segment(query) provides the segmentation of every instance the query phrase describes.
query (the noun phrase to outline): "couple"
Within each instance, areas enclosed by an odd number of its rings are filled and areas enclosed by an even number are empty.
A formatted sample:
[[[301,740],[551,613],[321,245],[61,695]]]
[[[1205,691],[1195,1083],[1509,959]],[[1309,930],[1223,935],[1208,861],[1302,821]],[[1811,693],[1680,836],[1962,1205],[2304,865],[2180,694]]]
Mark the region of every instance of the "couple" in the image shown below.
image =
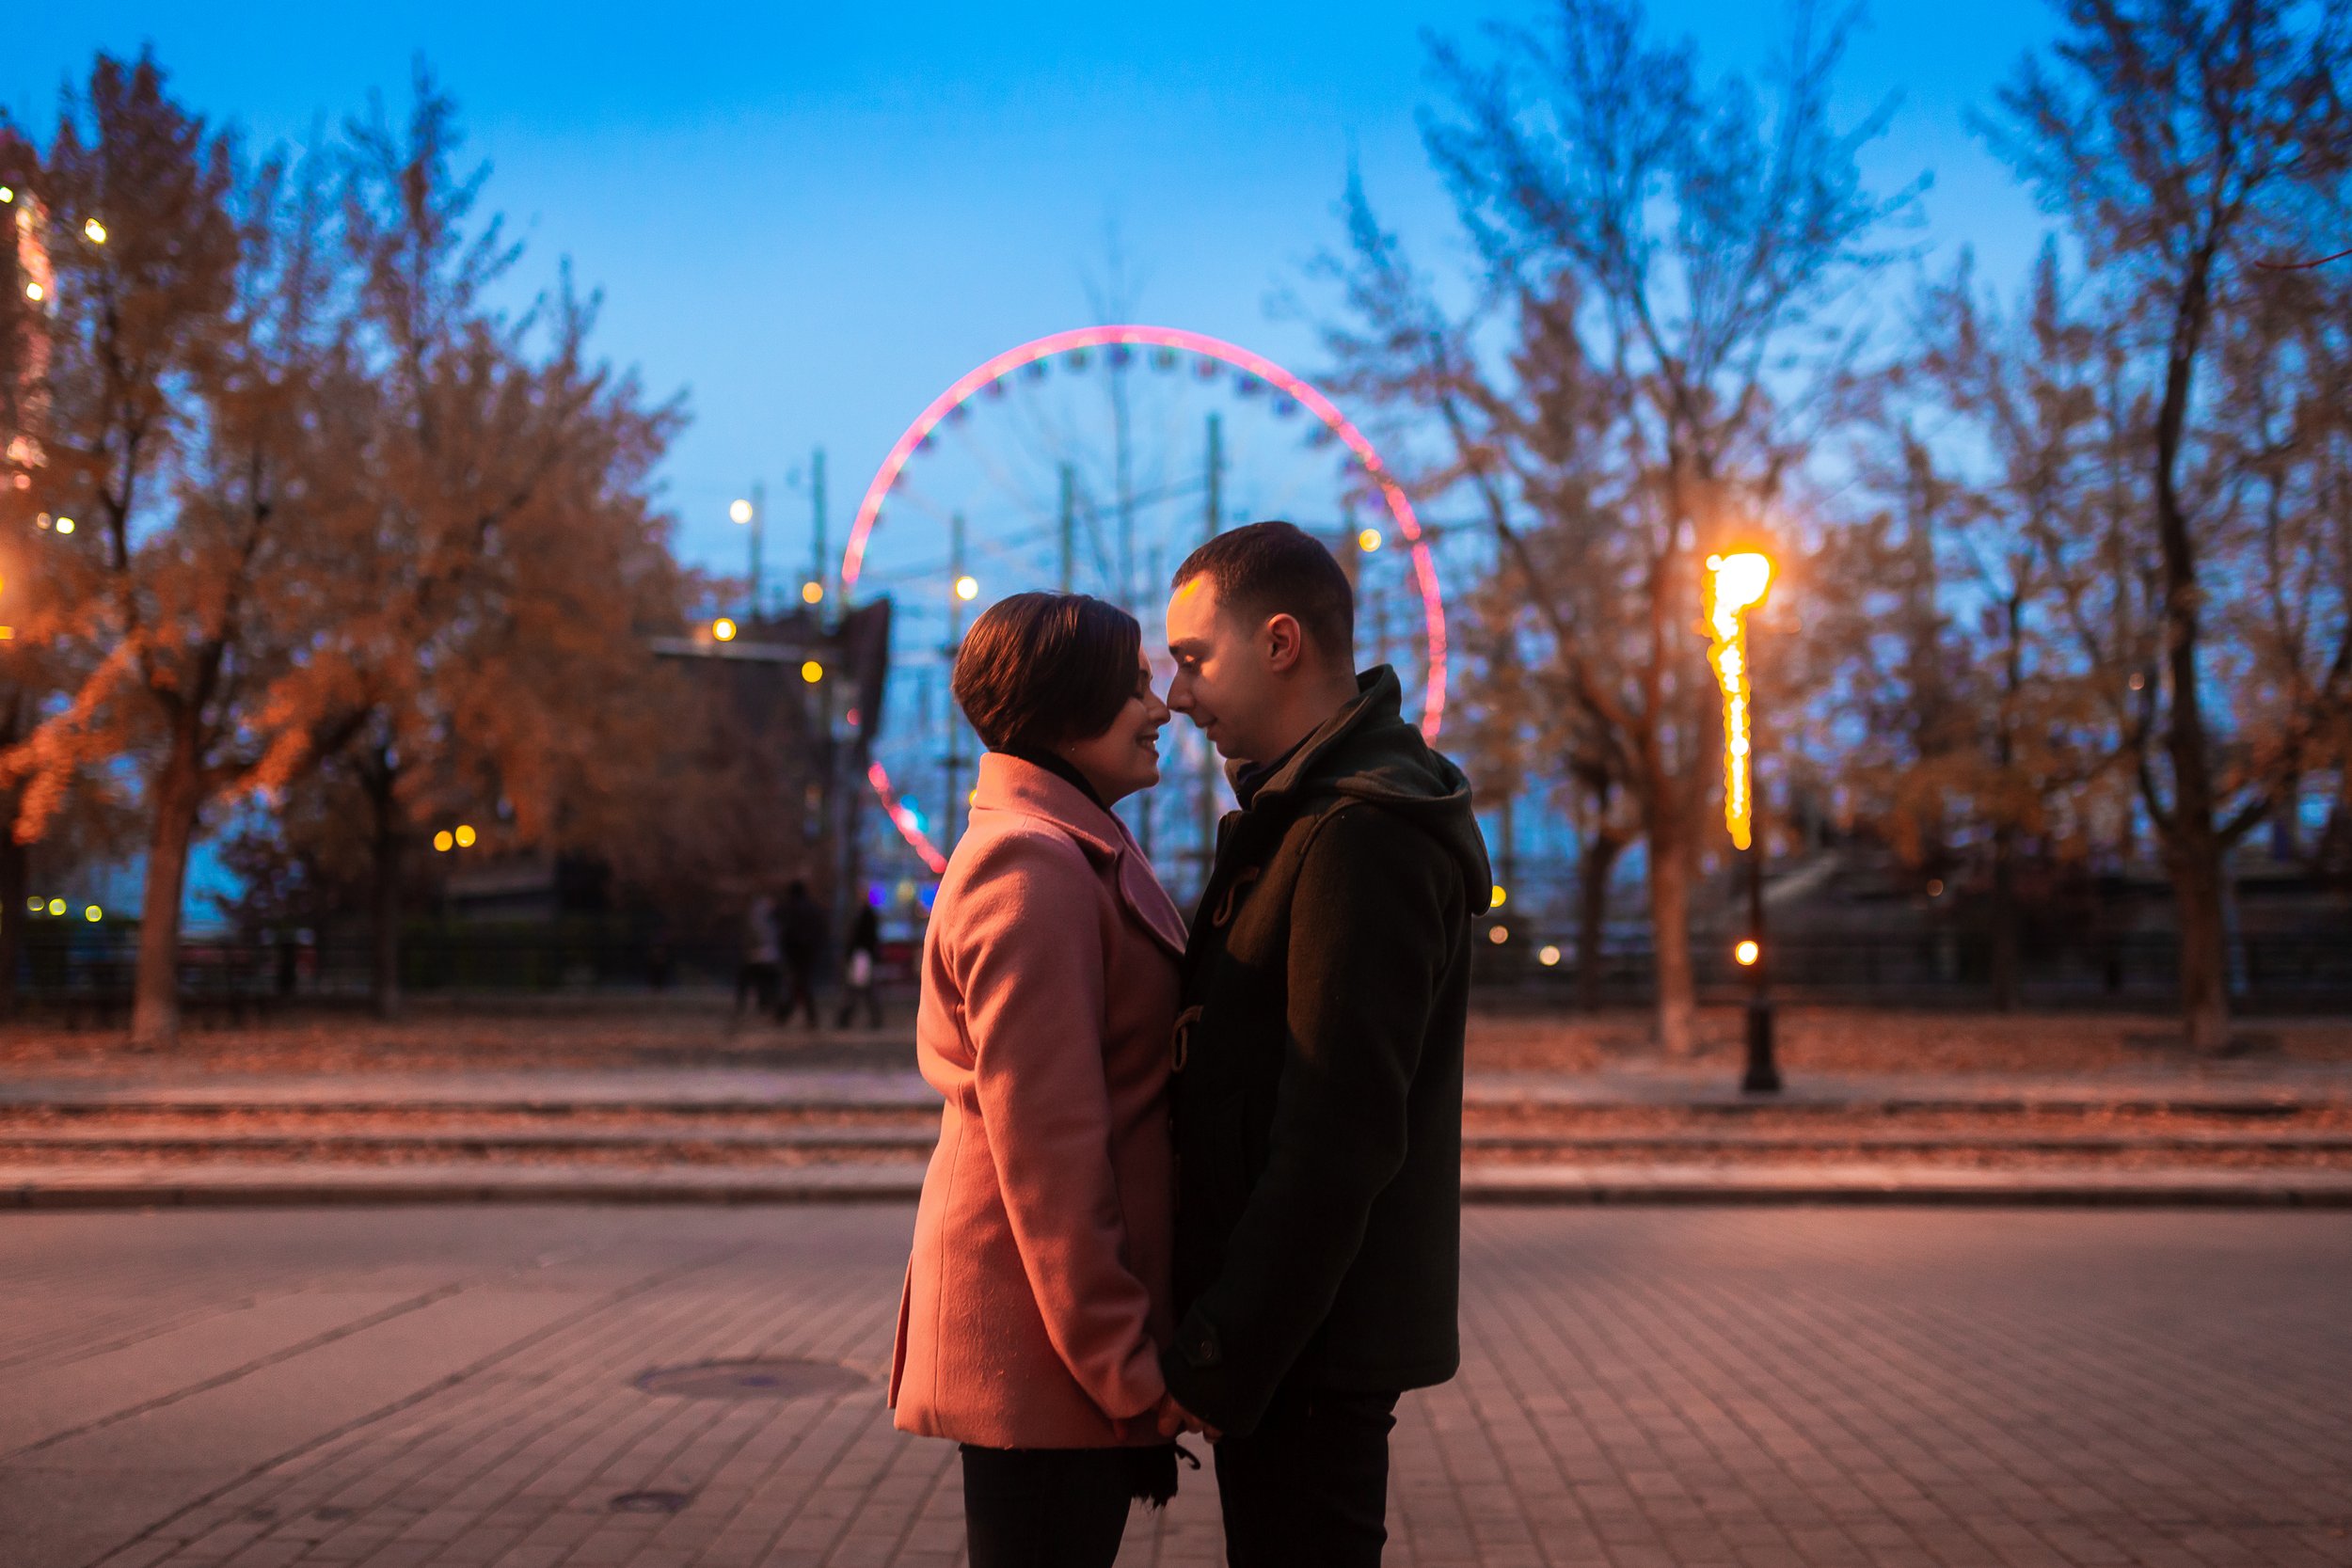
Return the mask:
[[[1354,673],[1352,590],[1328,550],[1291,524],[1263,521],[1213,538],[1178,569],[1167,618],[1175,673],[1165,701],[1154,694],[1136,621],[1104,602],[1071,594],[1017,594],[979,616],[957,656],[952,689],[985,746],[969,826],[944,876],[924,950],[917,1040],[921,1069],[947,1102],[918,1212],[890,1386],[898,1428],[961,1442],[967,1537],[974,1566],[1113,1563],[1134,1497],[1164,1503],[1175,1491],[1179,1433],[1203,1432],[1213,1445],[1230,1563],[1244,1568],[1378,1562],[1383,1547],[1389,1435],[1401,1391],[1445,1381],[1456,1370],[1460,1109],[1471,919],[1489,903],[1490,875],[1463,776],[1401,718],[1394,673]],[[1241,809],[1227,816],[1190,932],[1111,805],[1159,780],[1157,735],[1172,710],[1192,720],[1224,757]]]

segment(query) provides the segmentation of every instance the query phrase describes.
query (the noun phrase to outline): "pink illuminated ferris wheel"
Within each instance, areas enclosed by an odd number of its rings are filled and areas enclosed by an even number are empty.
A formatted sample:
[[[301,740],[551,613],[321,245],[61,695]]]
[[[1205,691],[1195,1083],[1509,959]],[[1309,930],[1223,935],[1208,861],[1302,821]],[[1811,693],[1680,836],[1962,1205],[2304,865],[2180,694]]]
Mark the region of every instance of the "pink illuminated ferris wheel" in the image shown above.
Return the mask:
[[[1444,716],[1448,658],[1444,606],[1429,540],[1407,497],[1364,433],[1319,389],[1260,354],[1203,334],[1155,325],[1118,325],[1067,330],[1025,342],[972,369],[937,396],[894,442],[863,496],[840,564],[841,589],[891,592],[913,647],[898,665],[914,680],[916,713],[872,759],[868,778],[893,825],[928,868],[939,872],[959,808],[956,718],[946,692],[945,661],[965,615],[1011,592],[1057,586],[1099,594],[1136,610],[1155,648],[1166,569],[1208,533],[1259,516],[1282,515],[1327,537],[1358,581],[1359,658],[1392,662],[1421,699],[1420,728],[1434,740]],[[1187,753],[1172,772],[1193,779],[1190,812],[1147,798],[1139,831],[1148,847],[1205,863],[1219,776],[1203,743],[1181,722],[1170,731]],[[945,755],[946,783],[935,800],[920,781]]]

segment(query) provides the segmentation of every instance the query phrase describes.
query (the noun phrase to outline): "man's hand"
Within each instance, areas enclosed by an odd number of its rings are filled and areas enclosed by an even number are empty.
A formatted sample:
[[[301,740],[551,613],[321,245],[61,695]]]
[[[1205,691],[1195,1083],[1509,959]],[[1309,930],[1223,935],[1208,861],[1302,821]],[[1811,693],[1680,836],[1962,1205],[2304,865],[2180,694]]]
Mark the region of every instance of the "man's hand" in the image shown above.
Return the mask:
[[[1156,1412],[1157,1428],[1161,1436],[1171,1440],[1184,1433],[1198,1432],[1213,1443],[1220,1439],[1222,1433],[1182,1406],[1171,1394],[1164,1394]]]

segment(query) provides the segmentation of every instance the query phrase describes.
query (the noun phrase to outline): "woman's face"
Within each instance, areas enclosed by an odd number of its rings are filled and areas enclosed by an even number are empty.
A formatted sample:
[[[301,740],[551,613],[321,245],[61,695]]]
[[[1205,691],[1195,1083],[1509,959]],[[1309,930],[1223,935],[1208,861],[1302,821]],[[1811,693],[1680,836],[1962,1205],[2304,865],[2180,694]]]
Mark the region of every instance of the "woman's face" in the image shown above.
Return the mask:
[[[1064,744],[1059,753],[1079,769],[1106,805],[1156,784],[1160,777],[1158,740],[1160,730],[1169,718],[1169,710],[1153,691],[1149,662],[1139,655],[1134,691],[1107,729],[1094,737]]]

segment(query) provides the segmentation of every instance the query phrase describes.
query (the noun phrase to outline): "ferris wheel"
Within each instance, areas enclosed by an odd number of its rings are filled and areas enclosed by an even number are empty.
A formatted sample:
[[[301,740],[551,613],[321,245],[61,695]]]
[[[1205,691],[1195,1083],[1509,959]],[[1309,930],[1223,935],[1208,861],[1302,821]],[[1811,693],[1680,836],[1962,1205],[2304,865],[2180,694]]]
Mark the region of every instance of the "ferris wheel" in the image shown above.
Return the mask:
[[[1145,625],[1147,650],[1157,649],[1167,569],[1205,538],[1239,521],[1282,515],[1327,540],[1358,586],[1359,656],[1397,664],[1409,691],[1419,688],[1421,731],[1434,740],[1443,721],[1448,668],[1445,609],[1429,536],[1371,441],[1321,390],[1260,354],[1200,333],[1153,325],[1116,325],[1066,330],[1027,341],[978,364],[933,399],[891,446],[860,501],[838,569],[842,592],[886,590],[914,646],[893,663],[914,687],[917,717],[877,738],[867,778],[898,834],[931,872],[943,871],[960,811],[958,726],[945,675],[966,617],[1000,596],[1041,587],[1093,593],[1131,610]],[[1202,737],[1178,725],[1171,777],[1191,776],[1192,812],[1176,811],[1162,843],[1205,866],[1221,777]],[[944,794],[929,808],[921,775],[944,766]],[[1145,798],[1139,836],[1153,850],[1154,800]]]

